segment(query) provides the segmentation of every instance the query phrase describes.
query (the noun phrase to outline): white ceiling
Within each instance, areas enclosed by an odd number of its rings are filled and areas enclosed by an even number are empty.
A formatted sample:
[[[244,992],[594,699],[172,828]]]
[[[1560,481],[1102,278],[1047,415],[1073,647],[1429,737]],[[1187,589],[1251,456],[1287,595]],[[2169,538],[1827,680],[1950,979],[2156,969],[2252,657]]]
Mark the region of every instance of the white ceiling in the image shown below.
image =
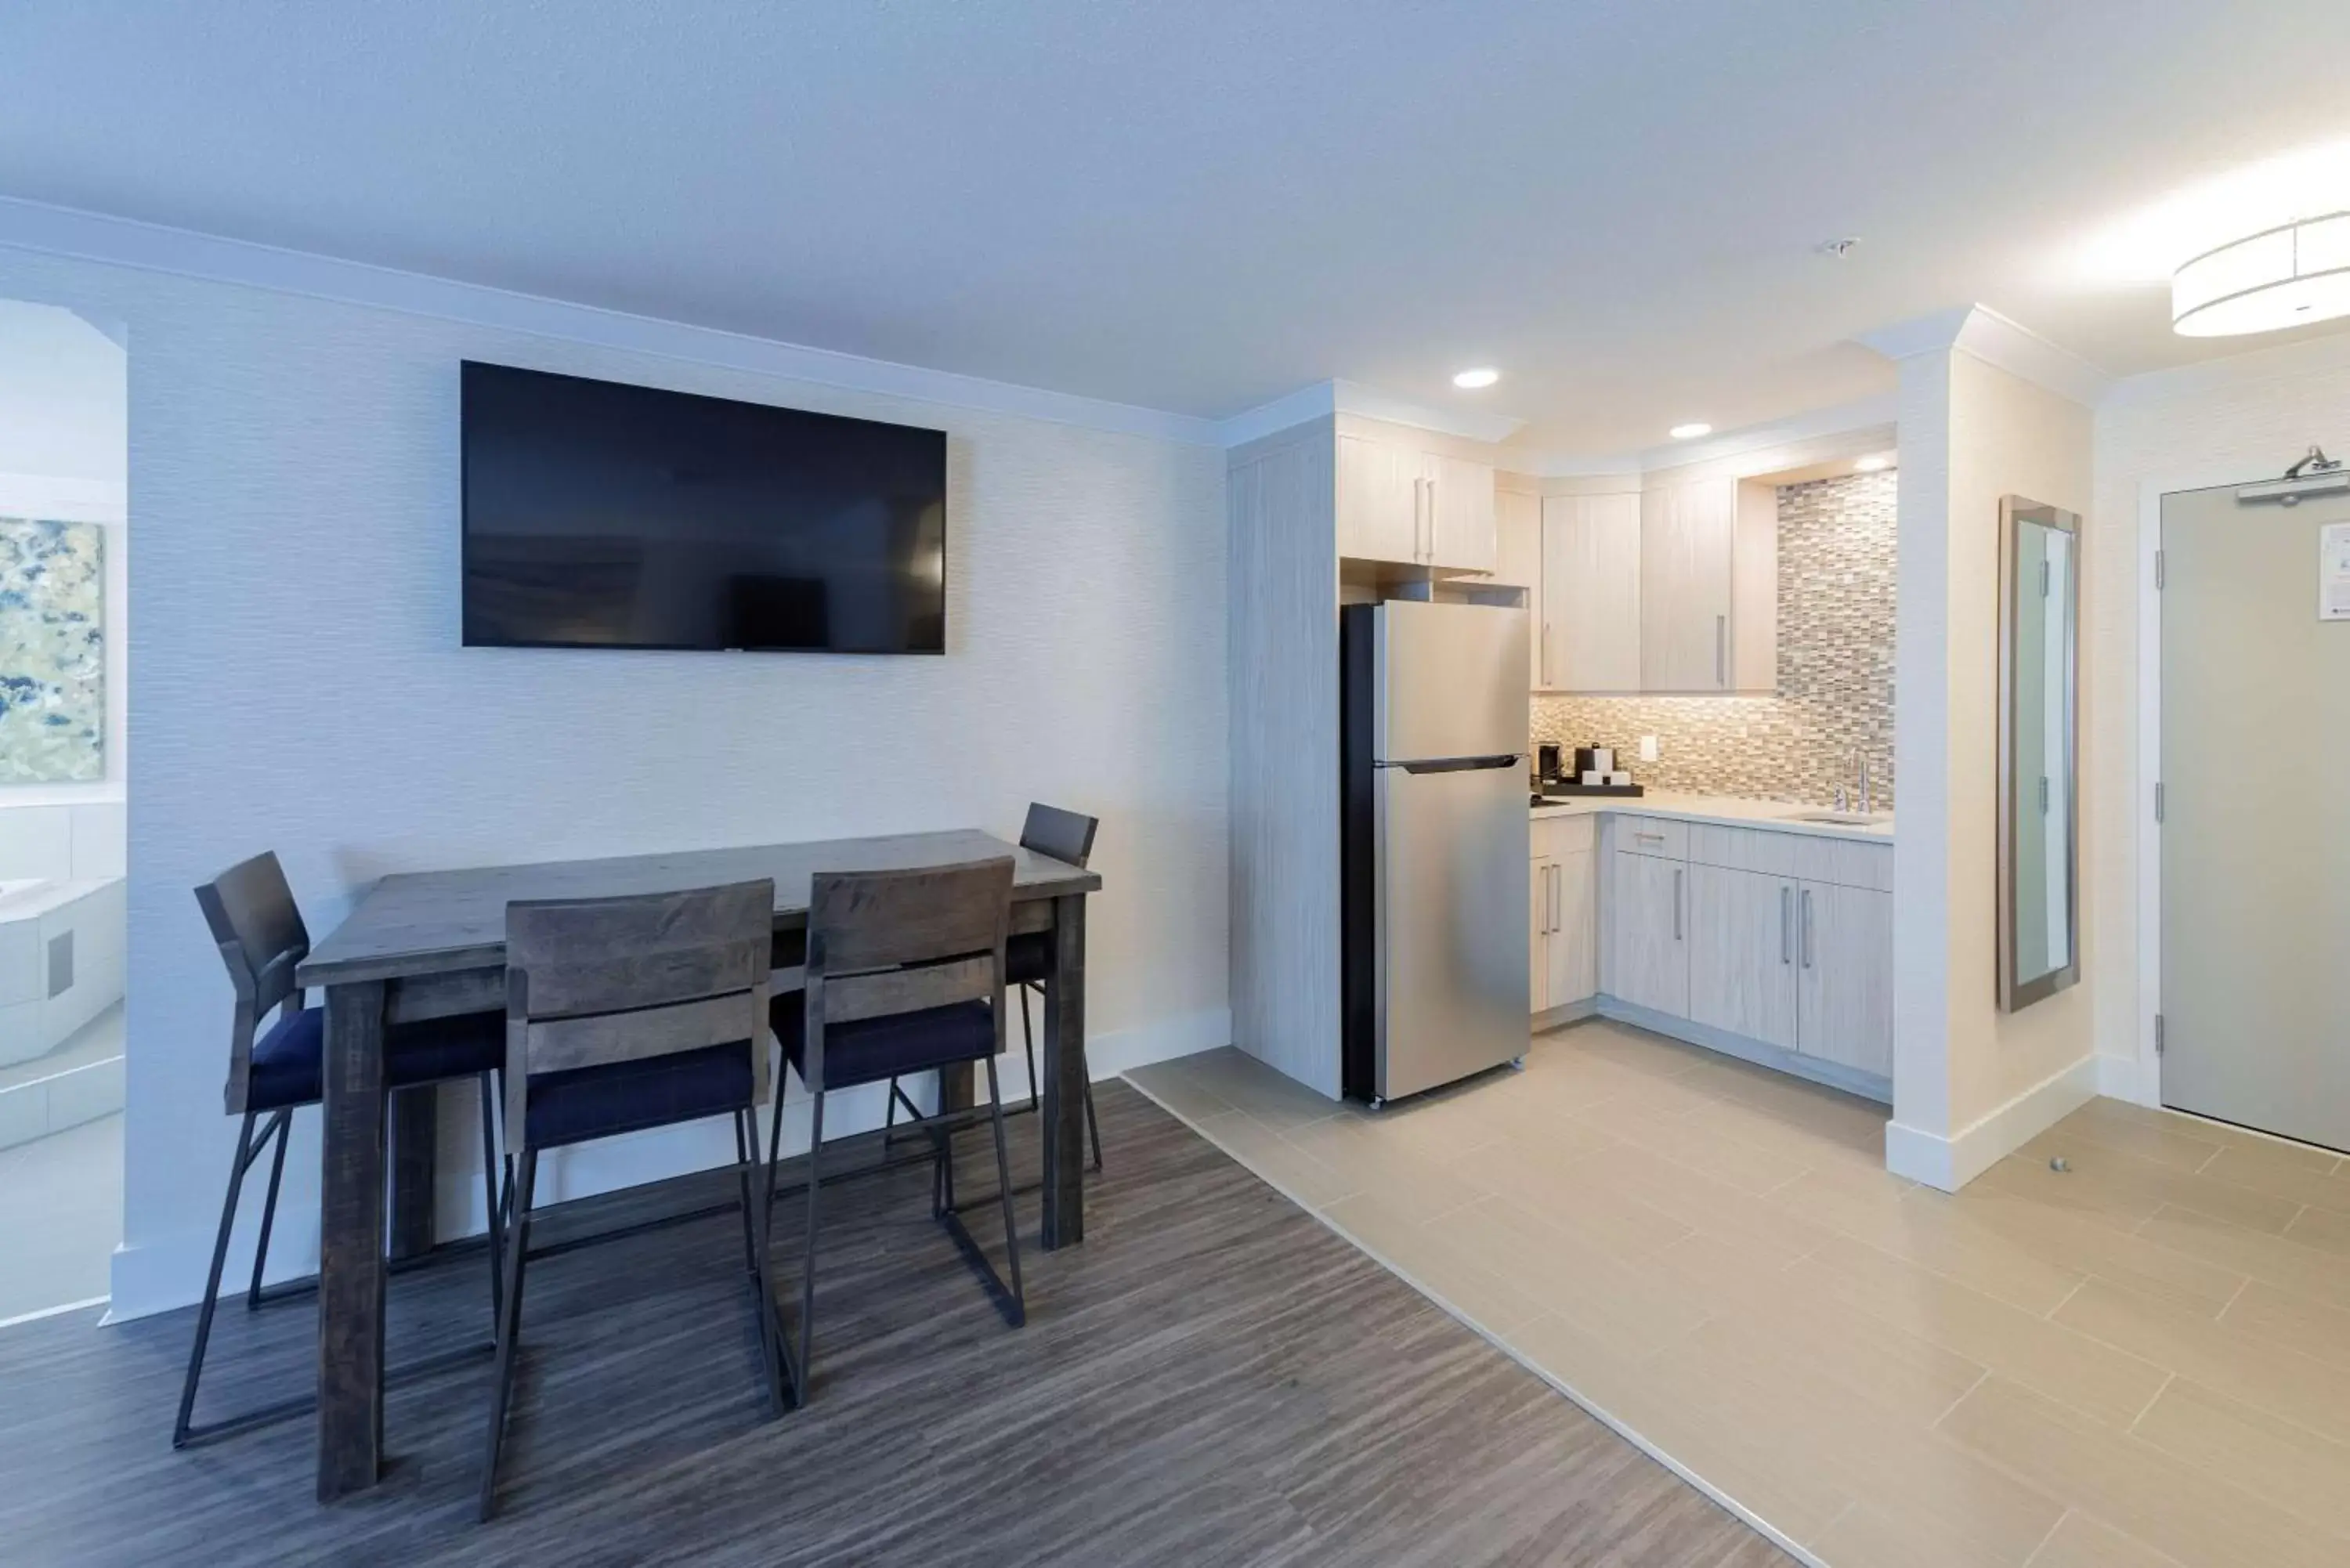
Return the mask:
[[[1812,0],[1800,6],[1708,0],[1447,5],[1356,0],[1186,0],[1181,4],[651,0],[230,0],[180,7],[17,0],[0,9],[0,192],[867,355],[1217,419],[1333,377],[1426,402],[1523,416],[1533,449],[1593,454],[1648,447],[1685,419],[1729,429],[1883,392],[1891,376],[1856,333],[1978,300],[2117,375],[2267,344],[2174,338],[2159,275],[2193,223],[2147,242],[2129,225],[2186,188],[2253,161],[2350,140],[2343,0]],[[1450,372],[1482,362],[1505,372],[1490,392],[1453,392]],[[1814,250],[1842,234],[1863,242],[1845,261]],[[2140,253],[2116,265],[2115,232]]]

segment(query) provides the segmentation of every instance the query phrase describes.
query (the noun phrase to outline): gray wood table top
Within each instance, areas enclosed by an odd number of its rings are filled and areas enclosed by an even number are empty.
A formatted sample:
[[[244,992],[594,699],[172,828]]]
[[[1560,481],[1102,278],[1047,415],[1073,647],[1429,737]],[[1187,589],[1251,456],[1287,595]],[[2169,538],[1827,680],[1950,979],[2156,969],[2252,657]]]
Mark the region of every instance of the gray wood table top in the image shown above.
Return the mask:
[[[818,871],[899,869],[1007,855],[1014,858],[1014,902],[1093,892],[1103,885],[1098,874],[1029,851],[973,828],[912,834],[394,875],[378,881],[335,932],[316,944],[297,972],[304,986],[391,979],[503,965],[506,903],[519,899],[595,897],[670,891],[761,877],[775,881],[777,929],[805,926],[812,876]]]

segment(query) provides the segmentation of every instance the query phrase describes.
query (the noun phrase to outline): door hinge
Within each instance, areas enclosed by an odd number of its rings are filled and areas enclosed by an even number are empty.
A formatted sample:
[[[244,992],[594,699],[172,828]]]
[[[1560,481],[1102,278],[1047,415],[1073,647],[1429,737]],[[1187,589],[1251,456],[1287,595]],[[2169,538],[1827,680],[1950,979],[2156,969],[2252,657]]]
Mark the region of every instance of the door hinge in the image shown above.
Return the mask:
[[[2158,592],[2164,588],[2166,581],[2165,552],[2158,547],[2155,553],[2155,587]]]
[[[2154,1016],[2154,1040],[2156,1052],[2158,1056],[2164,1054],[2166,1049],[2166,1027],[2164,1015],[2158,1012]]]
[[[2165,820],[2166,797],[2165,784],[2158,781],[2154,787],[2154,817],[2158,826]]]

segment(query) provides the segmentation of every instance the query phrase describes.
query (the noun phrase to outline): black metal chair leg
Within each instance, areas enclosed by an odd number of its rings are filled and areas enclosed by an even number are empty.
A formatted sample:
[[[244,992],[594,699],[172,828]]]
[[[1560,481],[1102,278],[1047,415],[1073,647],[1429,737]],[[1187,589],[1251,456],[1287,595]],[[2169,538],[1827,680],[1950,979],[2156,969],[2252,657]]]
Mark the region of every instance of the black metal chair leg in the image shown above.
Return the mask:
[[[248,1111],[243,1120],[205,1291],[199,1314],[192,1352],[173,1432],[172,1444],[175,1449],[185,1446],[191,1434],[192,1412],[244,1176],[255,1151],[253,1134],[256,1115]]]
[[[744,1108],[734,1115],[739,1158],[738,1168],[743,1222],[751,1284],[756,1294],[755,1311],[771,1414],[779,1417],[784,1412],[783,1370],[780,1363],[774,1301],[764,1248],[759,1242],[751,1176],[758,1162],[754,1108]]]
[[[1031,986],[1023,984],[1017,987],[1019,998],[1028,1085],[1029,1110],[1034,1114],[1039,1106],[1039,1085],[1029,1004]]]
[[[1083,1079],[1083,1106],[1092,1150],[1091,1170],[1097,1174],[1103,1170],[1102,1150],[1089,1074]]]
[[[999,1179],[999,1190],[1010,1273],[1010,1287],[1014,1305],[1014,1326],[1024,1324],[1024,1294],[1019,1253],[1017,1223],[1015,1220],[1003,1116],[1000,1095],[994,1094],[996,1070],[993,1056],[987,1062],[994,1108],[991,1118]]]
[[[512,1211],[504,1247],[507,1273],[503,1296],[488,1436],[479,1504],[479,1519],[487,1521],[494,1511],[498,1464],[510,1398],[522,1304],[524,1268],[528,1250],[529,1215],[535,1184],[537,1151],[526,1147],[521,1151],[510,1205]]]
[[[798,1352],[795,1363],[800,1405],[806,1406],[812,1386],[812,1334],[816,1273],[818,1249],[819,1199],[822,1186],[819,1168],[825,1092],[820,1085],[813,1087],[813,1104],[806,1189],[806,1206]]]
[[[496,1141],[495,1085],[493,1075],[484,1074],[478,1081],[482,1115],[483,1149],[483,1170],[485,1205],[485,1231],[490,1271],[494,1331],[503,1314],[503,1241],[504,1217],[502,1212],[500,1163]]]
[[[255,1155],[275,1137],[276,1142],[245,1305],[248,1312],[257,1311],[262,1303],[263,1275],[274,1223],[274,1214],[279,1194],[290,1128],[290,1109],[282,1109],[275,1113],[255,1149]]]

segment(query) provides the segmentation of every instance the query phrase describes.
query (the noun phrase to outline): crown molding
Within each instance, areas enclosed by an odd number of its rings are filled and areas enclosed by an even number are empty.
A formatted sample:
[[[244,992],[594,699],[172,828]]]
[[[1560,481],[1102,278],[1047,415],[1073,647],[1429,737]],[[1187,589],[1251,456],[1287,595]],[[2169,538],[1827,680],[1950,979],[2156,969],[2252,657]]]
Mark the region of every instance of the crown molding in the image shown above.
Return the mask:
[[[1238,447],[1315,419],[1345,413],[1492,444],[1503,443],[1524,426],[1525,421],[1510,416],[1430,407],[1338,378],[1309,386],[1224,420],[1217,427],[1219,442],[1228,448]]]
[[[1981,304],[1948,308],[1861,335],[1855,340],[1896,361],[1931,352],[1960,350],[2085,406],[2095,406],[2113,386],[2115,379],[2103,369]]]
[[[1189,444],[1219,445],[1217,422],[1182,414],[899,363],[334,257],[0,196],[0,246],[182,277],[328,300],[489,328],[558,338],[842,389]]]

